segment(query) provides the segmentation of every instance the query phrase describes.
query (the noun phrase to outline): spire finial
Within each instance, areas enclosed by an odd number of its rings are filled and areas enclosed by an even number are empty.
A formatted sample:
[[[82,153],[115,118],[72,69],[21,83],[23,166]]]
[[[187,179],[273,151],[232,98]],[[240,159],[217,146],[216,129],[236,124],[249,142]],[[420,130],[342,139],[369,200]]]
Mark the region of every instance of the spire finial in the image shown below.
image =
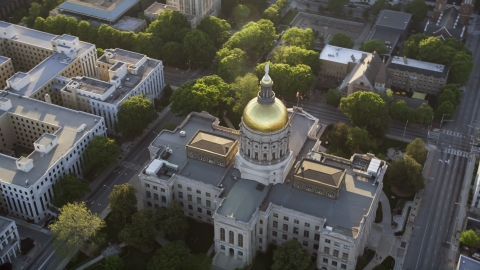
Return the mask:
[[[266,62],[268,63],[265,65],[265,76],[268,76],[269,70],[269,68],[270,62]]]

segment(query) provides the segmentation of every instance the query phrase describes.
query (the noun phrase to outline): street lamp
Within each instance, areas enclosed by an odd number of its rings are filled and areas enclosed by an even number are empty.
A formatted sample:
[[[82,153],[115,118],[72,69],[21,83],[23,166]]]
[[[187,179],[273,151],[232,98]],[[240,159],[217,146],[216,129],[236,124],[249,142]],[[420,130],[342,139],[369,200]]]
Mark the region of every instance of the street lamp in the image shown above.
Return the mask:
[[[451,116],[449,115],[451,114],[443,114],[442,117],[440,124],[440,129],[442,125],[444,120],[443,120],[445,115]]]
[[[405,137],[406,129],[408,124],[408,120],[407,119],[406,124],[404,129],[403,138]]]

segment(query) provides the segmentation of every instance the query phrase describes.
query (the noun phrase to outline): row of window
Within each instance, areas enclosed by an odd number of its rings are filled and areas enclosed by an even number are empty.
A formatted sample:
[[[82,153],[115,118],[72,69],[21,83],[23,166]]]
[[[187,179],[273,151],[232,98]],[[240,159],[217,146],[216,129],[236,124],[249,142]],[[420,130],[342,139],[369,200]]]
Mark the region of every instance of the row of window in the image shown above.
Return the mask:
[[[338,267],[338,262],[334,260],[332,260],[331,263],[332,266],[337,267]],[[345,264],[341,264],[340,267],[342,269],[347,269],[347,265]],[[323,258],[323,263],[328,264],[329,262],[330,261],[326,258]],[[326,267],[322,267],[322,269],[327,269]]]
[[[229,231],[228,234],[228,243],[233,244],[235,244],[235,239],[234,234],[236,234],[232,231]],[[243,235],[241,234],[237,234],[237,246],[242,247],[243,247]],[[226,241],[225,236],[226,236],[225,234],[226,230],[224,228],[220,228],[220,240],[222,241]]]
[[[299,188],[297,189],[302,189],[303,187],[303,186],[299,181],[295,182],[294,187]],[[322,195],[324,194],[324,190],[321,188],[317,188],[315,191],[315,193]],[[303,188],[307,191],[313,191],[313,189],[311,185],[305,185],[305,188]],[[332,192],[326,192],[326,195],[329,197],[334,197],[334,193]]]

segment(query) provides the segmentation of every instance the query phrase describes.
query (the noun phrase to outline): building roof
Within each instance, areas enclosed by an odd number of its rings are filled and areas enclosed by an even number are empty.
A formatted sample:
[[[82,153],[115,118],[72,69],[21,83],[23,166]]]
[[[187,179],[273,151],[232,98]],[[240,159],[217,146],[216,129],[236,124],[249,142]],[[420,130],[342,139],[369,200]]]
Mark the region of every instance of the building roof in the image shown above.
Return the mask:
[[[1,65],[8,61],[10,58],[2,56],[0,56],[0,65]]]
[[[146,10],[145,8],[145,12],[154,14],[158,15],[168,9],[173,10],[177,10],[177,8],[176,7],[164,4],[163,3],[153,2]]]
[[[389,78],[388,74],[385,71],[381,72],[382,68],[386,69],[382,59],[377,53],[373,53],[367,57],[364,61],[356,65],[350,74],[346,83],[350,83],[362,76],[365,76],[372,86],[373,87],[378,78],[378,81],[383,80],[387,83]],[[380,72],[380,77],[379,75]]]
[[[130,65],[137,65],[142,59],[146,57],[146,55],[117,48],[115,49],[106,49],[104,52],[105,54],[101,56],[98,60],[98,61],[103,62],[107,64],[110,64],[107,59],[106,56],[107,53],[111,53],[113,56],[110,58],[115,61],[122,62],[126,63]]]
[[[462,254],[460,254],[456,270],[471,270],[480,269],[480,261],[470,258]]]
[[[47,145],[56,139],[56,136],[52,134],[46,133],[45,133],[38,139],[34,142],[40,145],[45,146]]]
[[[397,29],[402,29],[402,30],[406,29],[412,17],[412,14],[403,12],[388,10],[382,10],[382,11],[378,17],[378,19],[375,25],[382,26]]]
[[[127,16],[124,16],[113,25],[111,26],[114,28],[123,31],[140,31],[142,26],[146,26],[147,24],[145,20]]]
[[[341,181],[344,170],[323,164],[317,161],[306,159],[304,159],[300,166],[299,165],[295,174],[300,177],[307,179],[311,181],[317,182],[336,187]]]
[[[226,155],[235,143],[236,140],[227,137],[214,134],[199,130],[196,134],[188,144],[190,146],[222,155]]]
[[[110,83],[105,82],[98,79],[87,77],[81,76],[83,77],[72,77],[71,80],[79,83],[79,85],[78,89],[81,90],[88,92],[91,92],[92,94],[101,95],[105,94],[113,85]]]
[[[457,23],[457,18],[459,14],[458,9],[454,6],[450,6],[443,11],[441,15],[438,19],[436,23],[436,25],[440,27],[452,28],[456,28],[461,25]]]
[[[83,1],[79,0],[69,0],[57,6],[60,10],[95,18],[111,22],[113,22],[120,18],[120,17],[137,4],[140,0],[111,0],[107,1],[103,0],[87,0]]]
[[[2,233],[11,226],[12,226],[16,223],[14,221],[5,217],[1,216],[0,217],[0,233]]]
[[[329,45],[327,44],[324,48],[320,54],[320,59],[338,63],[347,64],[351,62],[358,63],[362,57],[365,57],[371,54],[362,51],[345,48]]]
[[[419,74],[426,76],[431,76],[436,78],[440,78],[447,79],[449,71],[449,67],[444,65],[412,59],[407,58],[403,57],[394,56],[390,57],[386,65],[388,69],[405,71],[408,72]]]
[[[397,32],[390,31],[383,29],[374,29],[371,36],[370,40],[374,39],[379,40],[384,43],[386,47],[389,51],[391,53],[397,44],[400,39],[401,34]]]
[[[48,154],[40,153],[36,151],[33,152],[27,157],[33,160],[34,167],[28,172],[18,170],[15,162],[15,158],[0,154],[0,181],[25,186],[25,180],[36,181],[42,178],[46,171],[77,144],[84,136],[88,132],[102,120],[102,116],[97,116],[79,111],[75,111],[70,109],[14,94],[7,92],[3,92],[0,96],[10,99],[12,106],[2,117],[10,117],[7,115],[20,115],[35,120],[47,123],[59,127],[55,134],[58,140],[58,145],[51,150]],[[86,125],[84,131],[78,131],[83,124]],[[34,181],[28,184],[33,185]]]

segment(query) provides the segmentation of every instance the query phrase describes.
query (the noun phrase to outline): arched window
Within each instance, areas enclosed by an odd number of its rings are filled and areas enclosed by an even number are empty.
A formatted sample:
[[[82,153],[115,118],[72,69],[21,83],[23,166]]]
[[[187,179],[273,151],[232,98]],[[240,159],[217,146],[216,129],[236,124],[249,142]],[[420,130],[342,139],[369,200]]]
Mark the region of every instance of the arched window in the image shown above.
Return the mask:
[[[230,244],[234,244],[234,232],[233,231],[229,231],[229,242]]]
[[[243,235],[242,234],[238,234],[238,245],[239,247],[243,247]]]
[[[221,241],[225,241],[225,229],[221,228],[220,231],[220,235]]]

